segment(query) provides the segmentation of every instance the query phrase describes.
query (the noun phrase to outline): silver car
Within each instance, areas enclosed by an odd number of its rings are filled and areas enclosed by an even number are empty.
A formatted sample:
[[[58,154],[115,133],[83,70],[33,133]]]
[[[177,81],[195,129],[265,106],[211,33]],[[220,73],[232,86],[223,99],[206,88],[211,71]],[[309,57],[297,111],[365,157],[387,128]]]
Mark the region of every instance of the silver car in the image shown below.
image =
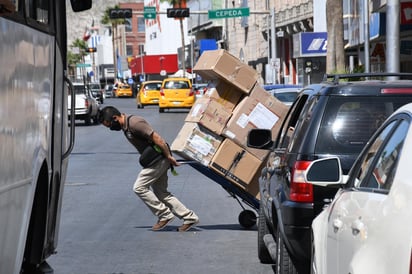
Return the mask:
[[[343,188],[338,191],[331,204],[316,217],[312,224],[312,273],[412,273],[412,229],[412,181],[410,176],[412,148],[412,103],[399,109],[385,121],[368,142],[346,178],[342,174],[339,158],[326,158],[314,161],[304,175],[308,182],[320,186],[343,184]]]

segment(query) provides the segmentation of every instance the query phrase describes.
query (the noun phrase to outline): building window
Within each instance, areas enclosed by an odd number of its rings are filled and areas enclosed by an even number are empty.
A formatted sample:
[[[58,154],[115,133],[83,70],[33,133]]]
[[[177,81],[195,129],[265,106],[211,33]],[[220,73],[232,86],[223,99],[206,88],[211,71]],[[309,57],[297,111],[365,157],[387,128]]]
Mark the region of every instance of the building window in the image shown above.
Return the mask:
[[[145,21],[144,17],[138,17],[138,21],[137,24],[138,24],[137,26],[138,32],[145,32]]]
[[[126,45],[126,55],[129,56],[133,56],[133,46],[131,45]]]
[[[125,28],[125,32],[132,32],[132,19],[130,18],[125,18],[125,23],[124,21]]]

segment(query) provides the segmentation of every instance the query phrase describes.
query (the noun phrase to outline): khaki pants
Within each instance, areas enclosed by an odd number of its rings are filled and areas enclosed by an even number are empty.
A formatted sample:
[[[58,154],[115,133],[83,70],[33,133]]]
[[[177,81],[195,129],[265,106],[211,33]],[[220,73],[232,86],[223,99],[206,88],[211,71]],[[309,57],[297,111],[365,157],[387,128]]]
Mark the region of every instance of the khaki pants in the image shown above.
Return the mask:
[[[164,220],[172,218],[174,215],[184,220],[183,224],[192,223],[198,221],[197,215],[191,210],[187,208],[172,194],[167,190],[168,184],[168,177],[167,172],[170,167],[170,162],[166,159],[162,159],[151,167],[149,168],[143,168],[139,174],[133,186],[133,190],[151,210],[153,214],[157,216],[159,220]]]

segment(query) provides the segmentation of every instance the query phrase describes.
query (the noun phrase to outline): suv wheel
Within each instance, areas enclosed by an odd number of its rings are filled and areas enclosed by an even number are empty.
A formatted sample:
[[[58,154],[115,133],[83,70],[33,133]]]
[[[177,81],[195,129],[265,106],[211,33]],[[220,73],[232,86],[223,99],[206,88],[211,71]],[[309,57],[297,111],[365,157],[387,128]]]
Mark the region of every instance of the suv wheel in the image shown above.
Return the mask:
[[[164,113],[164,108],[159,108],[159,113]]]
[[[255,225],[256,225],[256,215],[253,211],[249,210],[244,210],[239,214],[238,219],[239,223],[245,228],[250,228]]]
[[[276,233],[277,239],[277,255],[276,266],[277,272],[275,273],[290,274],[296,274],[298,273],[293,263],[292,259],[291,259],[284,243],[283,238],[281,235],[279,225],[277,225],[277,229]]]
[[[90,111],[86,116],[84,120],[86,125],[90,125],[91,123],[91,119],[92,121]]]
[[[258,227],[258,245],[257,243],[258,249],[258,257],[261,263],[273,263],[272,257],[271,256],[266,246],[263,238],[266,234],[270,234],[270,233],[264,214],[262,205],[261,204],[259,208]]]

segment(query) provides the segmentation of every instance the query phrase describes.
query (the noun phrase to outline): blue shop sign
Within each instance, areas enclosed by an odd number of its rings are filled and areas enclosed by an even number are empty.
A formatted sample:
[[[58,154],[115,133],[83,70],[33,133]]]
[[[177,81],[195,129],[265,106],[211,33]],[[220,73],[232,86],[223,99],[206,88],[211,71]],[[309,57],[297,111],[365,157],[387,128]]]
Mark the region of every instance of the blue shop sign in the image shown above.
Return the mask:
[[[294,54],[295,58],[303,57],[307,57],[326,56],[327,52],[327,32],[302,32],[294,35],[293,34]]]

